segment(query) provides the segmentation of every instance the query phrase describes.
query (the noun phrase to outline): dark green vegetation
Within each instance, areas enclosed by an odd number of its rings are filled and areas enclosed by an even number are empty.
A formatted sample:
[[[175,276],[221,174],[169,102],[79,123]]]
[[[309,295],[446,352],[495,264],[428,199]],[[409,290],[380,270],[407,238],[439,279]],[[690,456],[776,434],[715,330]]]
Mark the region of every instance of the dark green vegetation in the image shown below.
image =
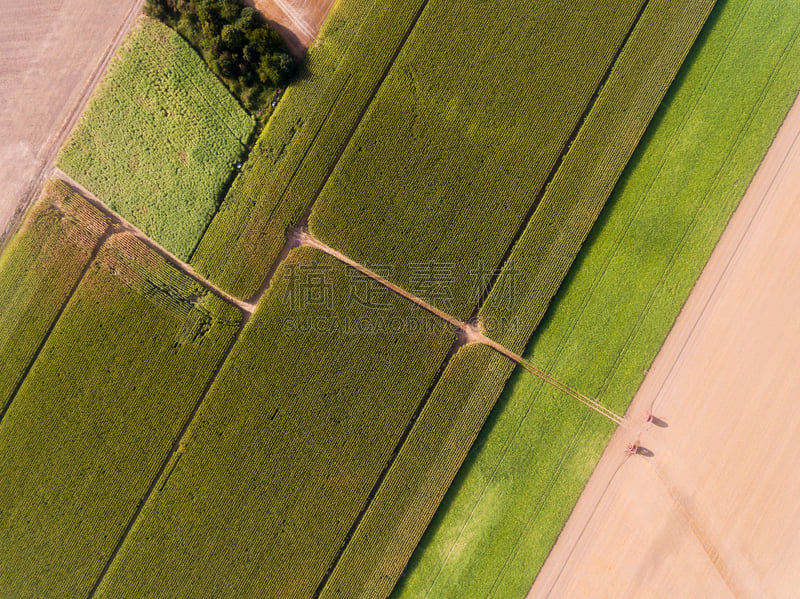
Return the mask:
[[[528,358],[570,385],[596,397],[617,413],[625,410],[655,356],[800,87],[797,65],[800,60],[800,6],[747,0],[729,0],[718,5],[669,94],[527,350]],[[519,371],[513,376],[417,552],[395,597],[438,598],[474,596],[524,597],[560,531],[613,430],[590,411],[565,402],[532,376]],[[559,417],[544,419],[547,411]]]
[[[336,13],[337,22],[328,24],[324,33],[333,28],[334,43],[323,46],[319,81],[312,80],[298,93],[284,97],[265,131],[252,154],[248,170],[234,184],[192,258],[192,267],[234,296],[245,298],[252,296],[260,289],[285,242],[287,228],[298,223],[310,202],[324,183],[328,172],[384,77],[393,57],[402,46],[406,36],[415,23],[424,0],[391,0],[374,4],[362,1],[352,6],[346,5]],[[335,65],[328,60],[329,52],[346,50]]]
[[[202,56],[213,72],[220,77],[245,106],[253,111],[266,107],[275,88],[287,84],[296,69],[295,59],[290,55],[282,37],[268,25],[261,14],[239,0],[146,0],[145,13],[162,21],[180,33]]]
[[[59,167],[113,209],[179,258],[188,258],[214,214],[234,169],[234,164],[241,156],[256,124],[179,35],[157,21],[144,19],[120,50],[85,114],[59,157]]]
[[[108,219],[88,202],[59,181],[49,181],[21,228],[0,257],[0,380],[0,419],[11,401],[26,372],[63,307],[92,258],[98,244],[110,226]]]
[[[100,597],[198,596],[229,597],[312,597],[401,438],[453,340],[452,331],[409,302],[393,296],[391,311],[375,311],[351,301],[350,290],[368,283],[360,274],[307,247],[292,252],[235,346],[201,408],[175,463],[147,506],[100,589]],[[381,318],[390,318],[398,323],[397,333],[389,327],[366,335],[353,327],[365,320],[378,327]],[[405,325],[421,327],[421,332],[407,334]],[[318,281],[313,288],[328,293],[310,294],[312,281]]]
[[[81,281],[0,424],[0,568],[0,588],[6,597],[87,597],[127,525],[164,462],[238,328],[241,313],[209,293],[128,234],[116,234],[107,241]]]

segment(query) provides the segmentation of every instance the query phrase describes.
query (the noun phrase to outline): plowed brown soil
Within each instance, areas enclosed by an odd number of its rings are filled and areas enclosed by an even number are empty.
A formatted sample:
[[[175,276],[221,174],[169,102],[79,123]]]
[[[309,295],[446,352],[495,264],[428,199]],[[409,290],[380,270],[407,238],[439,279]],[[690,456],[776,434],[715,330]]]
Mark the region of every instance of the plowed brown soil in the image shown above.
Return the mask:
[[[108,62],[140,11],[142,0],[122,0],[118,2],[99,2],[95,0],[3,0],[0,4],[0,86],[3,99],[0,115],[0,246],[39,192],[56,155],[100,79]]]
[[[295,56],[302,56],[313,42],[320,30],[328,14],[337,0],[249,0],[249,3],[262,13],[266,18],[282,35],[286,40],[290,50]]]
[[[633,417],[650,408],[667,426],[643,425],[639,431],[617,431],[528,596],[533,597],[749,597],[797,597],[800,589],[800,468],[797,464],[800,438],[800,233],[800,100],[793,107],[630,408]],[[653,456],[623,456],[623,445],[637,436]]]

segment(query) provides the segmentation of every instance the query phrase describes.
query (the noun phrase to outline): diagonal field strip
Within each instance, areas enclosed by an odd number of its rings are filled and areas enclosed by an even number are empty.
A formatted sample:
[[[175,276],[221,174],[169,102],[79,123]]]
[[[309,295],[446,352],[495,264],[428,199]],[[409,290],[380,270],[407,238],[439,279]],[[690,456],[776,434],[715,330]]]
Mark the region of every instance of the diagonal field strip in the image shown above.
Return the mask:
[[[72,298],[107,240],[116,232],[113,224],[111,224],[100,237],[91,253],[82,271],[77,278],[72,288],[66,297],[52,322],[39,343],[28,364],[22,373],[12,392],[6,405],[0,411],[0,424],[14,401],[20,389],[26,380],[33,366],[36,362],[67,306],[71,302]]]

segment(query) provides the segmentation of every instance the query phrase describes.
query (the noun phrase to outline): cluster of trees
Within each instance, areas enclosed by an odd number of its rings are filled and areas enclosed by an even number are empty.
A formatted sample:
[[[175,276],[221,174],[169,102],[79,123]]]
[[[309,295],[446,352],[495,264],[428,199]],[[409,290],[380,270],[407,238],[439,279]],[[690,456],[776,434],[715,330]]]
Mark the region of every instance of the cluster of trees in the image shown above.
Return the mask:
[[[285,42],[279,34],[267,24],[262,15],[250,7],[245,6],[241,0],[146,0],[145,13],[163,22],[177,31],[198,50],[212,70],[217,74],[248,109],[256,110],[264,106],[274,88],[285,85],[296,71],[296,62],[288,52]]]

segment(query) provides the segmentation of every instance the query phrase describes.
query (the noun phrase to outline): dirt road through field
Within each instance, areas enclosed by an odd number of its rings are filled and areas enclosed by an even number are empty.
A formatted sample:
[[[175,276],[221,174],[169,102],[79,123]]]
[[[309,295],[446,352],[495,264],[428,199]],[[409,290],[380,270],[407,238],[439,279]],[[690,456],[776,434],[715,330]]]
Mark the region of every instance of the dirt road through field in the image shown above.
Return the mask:
[[[0,88],[3,94],[3,109],[0,116],[0,245],[19,219],[21,214],[38,194],[46,174],[102,75],[108,62],[140,11],[143,0],[123,0],[119,2],[99,2],[92,0],[6,0],[0,4],[0,46],[4,50],[0,60]]]
[[[261,12],[266,18],[282,35],[286,40],[290,50],[295,56],[302,56],[313,42],[320,30],[328,14],[332,9],[337,0],[246,0],[249,4]]]
[[[639,431],[617,431],[528,596],[538,597],[796,597],[800,586],[800,469],[797,465],[800,433],[800,252],[800,99],[793,107],[629,410],[631,417],[650,409],[666,426],[642,425]],[[623,444],[637,436],[653,457],[623,457]]]

